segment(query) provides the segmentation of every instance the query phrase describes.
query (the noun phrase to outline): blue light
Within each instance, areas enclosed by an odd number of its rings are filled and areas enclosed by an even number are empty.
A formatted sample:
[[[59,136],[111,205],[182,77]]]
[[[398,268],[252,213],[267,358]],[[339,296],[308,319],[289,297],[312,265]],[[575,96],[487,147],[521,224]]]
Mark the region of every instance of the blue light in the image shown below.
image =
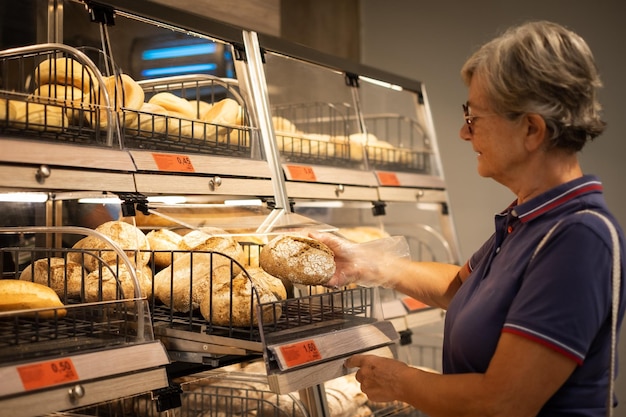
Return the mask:
[[[142,60],[154,60],[161,59],[176,58],[206,54],[212,54],[216,52],[216,45],[213,43],[203,44],[185,45],[173,47],[145,50],[142,54]]]
[[[207,64],[195,64],[191,65],[175,66],[155,68],[145,69],[141,71],[142,76],[149,77],[168,75],[188,73],[198,73],[211,71],[215,71],[217,68],[217,64],[213,63]]]

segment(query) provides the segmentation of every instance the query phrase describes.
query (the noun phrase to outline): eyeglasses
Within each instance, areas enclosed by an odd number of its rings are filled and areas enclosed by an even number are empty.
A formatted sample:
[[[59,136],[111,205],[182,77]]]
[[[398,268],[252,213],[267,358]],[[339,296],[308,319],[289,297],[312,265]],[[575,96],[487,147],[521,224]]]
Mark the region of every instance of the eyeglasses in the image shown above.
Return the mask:
[[[470,133],[471,134],[473,134],[473,130],[472,127],[474,120],[475,119],[481,117],[495,116],[499,114],[495,113],[492,113],[480,115],[474,115],[470,114],[470,107],[468,103],[463,103],[465,104],[462,104],[464,115],[464,119]]]

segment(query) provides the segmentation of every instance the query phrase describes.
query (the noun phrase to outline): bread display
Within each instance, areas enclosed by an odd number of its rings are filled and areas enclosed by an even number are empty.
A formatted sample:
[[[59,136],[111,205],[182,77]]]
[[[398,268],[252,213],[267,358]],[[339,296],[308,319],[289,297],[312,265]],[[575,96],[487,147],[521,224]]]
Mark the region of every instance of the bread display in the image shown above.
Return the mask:
[[[130,272],[125,264],[104,266],[89,273],[85,280],[85,298],[87,302],[105,301],[129,299],[135,298],[135,283]],[[150,295],[152,291],[152,272],[150,268],[144,265],[135,270],[135,274],[140,288],[141,297],[146,297]]]
[[[159,105],[167,111],[175,113],[186,119],[196,119],[197,111],[189,101],[170,92],[160,92],[152,96],[147,103]]]
[[[297,284],[316,285],[322,285],[328,282],[334,274],[336,268],[333,252],[323,243],[308,237],[293,235],[280,235],[269,242],[261,251],[259,261],[262,268],[268,273],[281,279],[285,279]]]
[[[172,251],[179,250],[182,239],[181,235],[168,229],[156,229],[147,233],[146,236],[150,247],[153,252],[155,266],[160,269],[168,266],[171,264],[173,256]]]
[[[139,109],[138,113],[134,115],[129,112],[125,112],[123,123],[125,126],[127,131],[136,134],[143,136],[151,137],[155,134],[165,134],[168,130],[168,114],[167,110],[158,104],[150,103],[143,103]]]
[[[207,126],[207,139],[224,142],[229,129],[222,125],[231,126],[243,124],[243,109],[236,100],[229,98],[225,98],[213,104],[204,114],[202,118],[203,121],[212,125],[221,125],[216,128],[212,126]]]
[[[60,132],[68,127],[69,122],[67,117],[61,106],[20,101],[10,100],[9,107],[9,121],[11,126],[23,129],[29,129],[54,132]]]
[[[38,317],[45,318],[64,317],[67,312],[63,307],[64,305],[55,291],[51,288],[45,285],[29,281],[23,280],[4,279],[0,281],[0,311],[4,312],[7,311],[45,308],[55,308],[55,310],[43,311],[39,312]]]
[[[109,221],[98,226],[95,230],[111,239],[123,249],[131,262],[139,266],[147,265],[151,256],[149,244],[145,234],[138,228],[128,223],[121,221]],[[84,259],[84,266],[90,272],[99,268],[99,257],[106,264],[114,264],[119,261],[117,253],[113,249],[106,241],[94,236],[88,236],[75,244],[72,249],[81,249],[71,256],[71,260],[81,263]],[[90,254],[83,255],[82,251],[86,251]]]
[[[108,96],[110,108],[115,112],[120,112],[122,107],[127,109],[136,111],[140,109],[144,103],[145,95],[143,89],[136,81],[126,74],[118,74],[120,75],[104,77],[104,85],[99,88],[97,93],[91,94],[90,103],[99,106],[99,119],[92,121],[98,123],[102,127],[107,126],[110,121],[107,109],[104,91],[106,91]],[[137,112],[126,112],[123,119],[125,124],[132,124],[137,115]]]
[[[211,108],[214,104],[201,100],[189,100],[189,102],[192,106],[194,108],[195,114],[195,118],[199,119],[200,120],[205,120],[206,114]]]
[[[60,298],[70,297],[80,297],[83,280],[86,275],[86,273],[81,264],[63,258],[55,257],[38,259],[24,269],[20,275],[20,280],[30,281],[47,286],[53,289]]]
[[[196,251],[201,253],[195,253],[195,258],[203,262],[210,263],[215,267],[225,265],[233,269],[233,275],[238,274],[241,270],[240,266],[236,263],[231,262],[229,257],[241,264],[245,264],[246,259],[241,245],[225,231],[221,229],[211,228],[204,228],[199,230],[194,230],[184,235],[181,240],[178,248],[182,251]],[[229,256],[214,255],[206,252],[216,252]]]
[[[268,274],[260,268],[249,268],[246,273],[242,272],[230,281],[225,281],[213,286],[211,296],[207,295],[200,301],[200,312],[206,320],[216,325],[243,327],[258,324],[257,309],[258,304],[272,303],[286,298],[286,291],[281,280]],[[280,304],[262,307],[262,322],[275,322],[281,315]]]
[[[82,110],[88,108],[89,95],[84,94],[83,90],[72,85],[54,84],[44,84],[35,89],[28,99],[40,103],[49,103],[64,107],[67,118],[70,123],[79,123],[83,114]]]

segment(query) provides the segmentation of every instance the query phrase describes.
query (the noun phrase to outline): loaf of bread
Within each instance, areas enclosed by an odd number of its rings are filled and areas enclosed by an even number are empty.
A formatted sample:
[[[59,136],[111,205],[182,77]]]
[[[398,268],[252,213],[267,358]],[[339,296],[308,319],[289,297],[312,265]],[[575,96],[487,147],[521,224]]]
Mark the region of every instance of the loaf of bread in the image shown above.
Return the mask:
[[[112,265],[104,266],[89,273],[85,280],[85,298],[87,302],[118,300],[130,299],[135,298],[135,283],[130,272],[125,264],[121,263],[118,265]],[[136,277],[140,288],[141,297],[147,297],[151,295],[152,289],[152,270],[147,266],[144,265],[135,270]]]
[[[58,257],[38,259],[24,269],[20,275],[20,280],[32,281],[52,288],[61,299],[80,297],[83,280],[86,273],[81,264]]]
[[[130,261],[140,267],[148,264],[151,255],[148,241],[145,234],[138,228],[128,223],[121,221],[108,221],[96,227],[95,231],[99,232],[108,237],[116,243],[124,250]],[[88,236],[75,244],[73,248],[83,251],[88,251],[91,256],[87,256],[82,257],[79,251],[70,258],[77,263],[77,259],[84,258],[84,266],[90,272],[99,268],[99,256],[104,264],[113,264],[120,262],[117,254],[107,242],[97,237],[92,236]]]
[[[37,313],[37,317],[44,318],[64,317],[67,312],[63,307],[64,305],[55,291],[48,286],[29,281],[23,280],[4,279],[0,281],[0,311],[28,310],[32,309],[49,308],[55,308],[50,310],[43,310]]]
[[[67,57],[43,60],[34,71],[34,81],[39,86],[47,84],[55,84],[70,85],[78,88],[86,93],[97,91],[99,83],[97,77],[91,69],[74,59]]]
[[[323,243],[308,237],[295,235],[279,235],[263,247],[260,254],[260,266],[268,273],[281,279],[290,281],[297,284],[316,285],[322,285],[328,282],[334,274],[336,268],[333,252]]]
[[[268,274],[260,268],[250,268],[247,275],[243,271],[230,281],[226,281],[212,287],[211,296],[207,295],[200,301],[200,312],[205,319],[215,325],[242,327],[258,324],[257,304],[273,303],[286,298],[286,291],[281,280]],[[262,319],[264,323],[273,323],[279,318],[282,312],[280,304],[274,304],[262,307]]]
[[[155,266],[160,269],[168,266],[171,264],[174,253],[171,251],[177,251],[180,247],[182,236],[168,229],[155,229],[146,234],[147,239],[150,247],[153,252]]]
[[[94,120],[88,120],[92,123],[98,123],[102,127],[106,127],[110,123],[115,121],[109,119],[109,114],[105,97],[105,90],[108,96],[110,108],[115,112],[121,113],[122,108],[133,110],[124,114],[123,120],[126,125],[132,125],[135,121],[137,115],[136,111],[140,110],[144,102],[145,96],[143,89],[133,78],[126,74],[118,74],[120,75],[104,77],[104,85],[95,93],[91,94],[90,99],[90,103],[97,106],[98,112],[98,117]]]
[[[173,263],[157,273],[154,277],[154,294],[156,298],[175,312],[185,313],[199,308],[202,298],[210,292],[212,287],[220,285],[225,282],[230,282],[232,275],[232,270],[229,265],[214,266],[199,254],[187,253],[180,257],[176,257]]]

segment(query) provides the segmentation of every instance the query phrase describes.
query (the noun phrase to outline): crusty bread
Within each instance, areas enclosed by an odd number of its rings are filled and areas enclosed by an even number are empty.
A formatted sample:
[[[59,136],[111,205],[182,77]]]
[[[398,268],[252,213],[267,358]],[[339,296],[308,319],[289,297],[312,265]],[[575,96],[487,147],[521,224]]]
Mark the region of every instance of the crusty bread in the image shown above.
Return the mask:
[[[233,259],[243,265],[246,259],[241,245],[224,231],[220,232],[221,229],[211,228],[205,228],[201,230],[194,230],[184,235],[179,244],[179,249],[183,251],[201,251],[195,255],[196,259],[201,260],[207,263],[212,263],[214,267],[225,265],[230,267],[231,261],[228,257]],[[242,269],[234,262],[232,266],[234,276],[239,273]],[[205,251],[218,252],[219,254],[203,253]],[[218,255],[220,254],[227,255],[229,257]]]
[[[48,286],[29,281],[23,280],[4,279],[0,281],[0,311],[7,311],[31,309],[46,308],[56,308],[53,310],[47,310],[39,312],[38,317],[43,318],[54,318],[56,316],[60,318],[65,316],[67,312],[63,307],[64,305],[54,290]]]
[[[175,258],[173,263],[159,272],[154,277],[154,294],[156,298],[176,312],[187,312],[198,309],[202,298],[210,291],[212,285],[218,285],[224,282],[229,282],[232,276],[232,271],[229,265],[221,265],[213,268],[211,263],[193,253],[187,253],[180,257]]]
[[[169,266],[172,261],[172,251],[178,250],[182,240],[182,236],[168,229],[155,229],[146,234],[147,239],[150,247],[153,252],[154,261],[156,268],[163,268]]]
[[[71,297],[80,297],[83,278],[87,273],[80,264],[63,258],[55,257],[39,259],[26,267],[20,275],[20,280],[32,281],[52,288],[60,298]]]
[[[104,266],[89,273],[85,280],[85,298],[87,302],[119,300],[135,298],[135,284],[130,272],[125,264],[121,263],[117,265]],[[144,297],[151,295],[152,289],[152,272],[150,268],[144,265],[135,270],[136,277],[140,287],[141,296]]]
[[[250,268],[247,276],[243,271],[230,281],[224,281],[213,287],[211,296],[207,295],[200,301],[200,312],[206,320],[216,325],[242,327],[258,324],[257,309],[258,301],[262,304],[275,302],[286,298],[286,291],[280,280],[268,274],[260,268]],[[281,314],[280,304],[262,307],[262,322],[273,322],[279,318]],[[255,294],[251,288],[255,289]]]
[[[333,252],[323,243],[308,237],[293,235],[279,235],[263,247],[260,254],[260,266],[268,273],[281,279],[290,281],[297,284],[316,285],[322,285],[328,282],[334,274],[336,268]]]
[[[140,266],[147,265],[151,256],[149,243],[144,233],[138,228],[128,223],[121,221],[108,221],[96,227],[95,231],[99,232],[108,237],[120,246],[125,252],[131,262]],[[89,236],[82,240],[76,243],[75,248],[79,248],[88,252],[94,256],[84,256],[84,265],[89,272],[97,270],[99,261],[97,256],[101,257],[103,262],[107,264],[113,264],[119,261],[117,254],[107,242],[102,239],[93,236]],[[73,255],[72,260],[76,261],[81,256]]]

